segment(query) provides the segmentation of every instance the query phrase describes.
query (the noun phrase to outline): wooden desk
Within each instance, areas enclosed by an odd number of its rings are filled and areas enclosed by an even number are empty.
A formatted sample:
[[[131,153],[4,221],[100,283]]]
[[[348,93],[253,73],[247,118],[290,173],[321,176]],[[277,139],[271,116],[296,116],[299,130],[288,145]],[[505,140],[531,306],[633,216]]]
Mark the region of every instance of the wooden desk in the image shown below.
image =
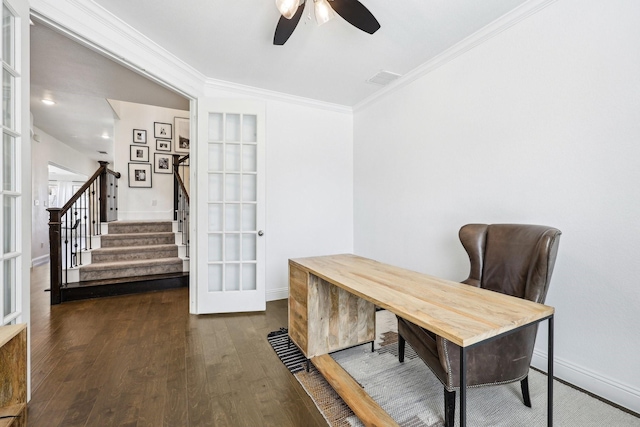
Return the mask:
[[[27,425],[27,411],[26,407],[27,389],[26,379],[27,375],[27,332],[25,323],[20,325],[0,326],[0,427],[22,427]]]
[[[548,306],[388,265],[353,255],[345,254],[289,260],[290,287],[289,292],[289,335],[305,356],[313,362],[325,376],[341,377],[339,365],[330,363],[328,353],[371,341],[375,338],[375,305],[382,307],[460,346],[460,370],[461,374],[460,401],[460,426],[466,426],[466,355],[469,348],[515,331],[523,327],[549,319],[548,406],[548,426],[552,426],[553,330],[554,309]],[[352,408],[366,425],[383,425],[375,421],[376,417],[365,413],[371,409]],[[344,389],[347,385],[341,379],[333,386]]]

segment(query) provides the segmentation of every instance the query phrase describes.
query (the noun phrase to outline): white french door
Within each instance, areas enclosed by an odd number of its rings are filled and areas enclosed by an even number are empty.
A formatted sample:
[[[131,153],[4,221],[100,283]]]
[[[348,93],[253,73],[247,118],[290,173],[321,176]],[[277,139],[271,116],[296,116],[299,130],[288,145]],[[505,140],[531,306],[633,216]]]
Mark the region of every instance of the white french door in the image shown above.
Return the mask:
[[[30,164],[30,159],[23,163],[23,120],[22,113],[24,85],[29,83],[24,81],[21,75],[22,67],[22,27],[28,20],[28,16],[20,16],[18,11],[28,10],[26,0],[4,0],[2,4],[2,30],[0,37],[2,72],[2,145],[0,167],[0,203],[2,207],[0,214],[0,228],[2,232],[2,243],[0,247],[0,325],[26,321],[23,317],[24,298],[29,298],[23,294],[23,225],[22,168],[23,164]]]
[[[198,110],[197,197],[197,314],[212,313],[261,311],[266,309],[264,213],[265,183],[264,175],[265,108],[262,102],[230,100],[205,100],[199,102]]]

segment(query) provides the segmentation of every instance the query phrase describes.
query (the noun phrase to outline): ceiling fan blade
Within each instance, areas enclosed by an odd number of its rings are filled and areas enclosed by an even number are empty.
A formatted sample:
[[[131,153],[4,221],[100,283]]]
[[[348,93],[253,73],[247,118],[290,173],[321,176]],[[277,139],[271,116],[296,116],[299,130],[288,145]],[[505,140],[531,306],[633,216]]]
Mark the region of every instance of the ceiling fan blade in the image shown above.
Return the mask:
[[[301,18],[304,8],[306,2],[303,2],[298,8],[295,14],[291,19],[287,19],[283,16],[281,16],[276,27],[273,42],[274,45],[284,45],[289,38],[292,34]]]
[[[365,6],[357,0],[332,0],[329,3],[334,10],[344,19],[352,25],[361,30],[370,34],[374,33],[381,27],[377,20]]]

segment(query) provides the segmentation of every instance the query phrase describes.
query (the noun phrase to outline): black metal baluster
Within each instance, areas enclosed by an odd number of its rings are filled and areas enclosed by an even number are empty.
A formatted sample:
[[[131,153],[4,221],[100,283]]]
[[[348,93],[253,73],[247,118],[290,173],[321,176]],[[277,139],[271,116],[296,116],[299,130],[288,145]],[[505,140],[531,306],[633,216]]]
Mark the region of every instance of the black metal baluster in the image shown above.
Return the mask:
[[[69,249],[69,236],[68,213],[65,213],[63,217],[64,231],[65,229],[64,236],[64,261],[65,259],[64,267],[65,279],[62,285],[65,286],[68,282],[68,270],[70,262]]]
[[[84,249],[86,250],[90,245],[90,238],[88,226],[88,209],[89,211],[88,202],[88,190],[85,190],[81,196],[83,200],[84,206],[83,214],[84,230],[85,237],[84,240]]]
[[[91,221],[92,235],[96,235],[97,233],[96,219],[95,212],[96,211],[95,206],[95,180],[90,186],[90,206],[91,204],[90,213]],[[92,243],[90,243],[90,247],[92,250]]]

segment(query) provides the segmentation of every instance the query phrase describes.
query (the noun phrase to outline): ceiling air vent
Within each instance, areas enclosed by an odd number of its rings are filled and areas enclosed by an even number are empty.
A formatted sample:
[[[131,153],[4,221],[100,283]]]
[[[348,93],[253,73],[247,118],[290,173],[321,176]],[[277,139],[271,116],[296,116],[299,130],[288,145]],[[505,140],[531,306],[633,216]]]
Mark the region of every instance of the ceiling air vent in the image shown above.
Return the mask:
[[[387,71],[381,71],[376,74],[367,80],[365,80],[369,83],[380,85],[384,86],[397,79],[402,76],[401,75]]]
[[[105,151],[98,151],[99,154],[107,155],[108,153]]]

